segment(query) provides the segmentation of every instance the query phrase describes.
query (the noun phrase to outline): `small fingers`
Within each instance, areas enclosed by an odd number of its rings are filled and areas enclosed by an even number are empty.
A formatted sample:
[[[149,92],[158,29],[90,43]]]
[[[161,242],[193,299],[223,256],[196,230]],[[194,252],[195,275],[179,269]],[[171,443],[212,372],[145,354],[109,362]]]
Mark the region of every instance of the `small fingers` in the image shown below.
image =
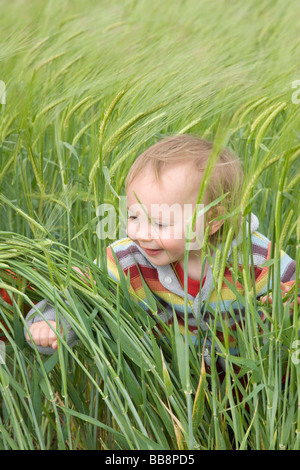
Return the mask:
[[[51,346],[51,347],[55,346],[54,349],[58,348],[57,347],[57,339],[55,331],[53,331],[47,323],[43,321],[35,323],[30,326],[30,332],[32,337],[32,341],[38,346],[46,347]],[[50,320],[49,324],[55,328],[56,326],[56,322]],[[30,335],[26,334],[27,340],[31,341],[29,336]]]
[[[266,295],[262,297],[261,300],[262,303],[266,303],[269,302],[267,303],[272,304],[272,297],[271,295],[269,296]]]

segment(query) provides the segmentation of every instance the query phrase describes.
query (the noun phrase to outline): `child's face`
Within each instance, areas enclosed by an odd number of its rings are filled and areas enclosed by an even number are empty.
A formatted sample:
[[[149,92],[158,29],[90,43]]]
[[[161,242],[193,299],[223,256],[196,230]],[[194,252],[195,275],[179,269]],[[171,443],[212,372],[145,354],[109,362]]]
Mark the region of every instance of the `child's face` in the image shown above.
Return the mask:
[[[192,183],[192,177],[190,168],[183,164],[178,165],[163,171],[159,181],[155,179],[154,172],[149,168],[145,169],[141,176],[134,179],[127,189],[128,218],[127,229],[128,236],[144,250],[150,262],[156,265],[165,265],[177,261],[183,261],[185,249],[185,239],[188,234],[186,228],[186,221],[192,217],[195,209],[198,195],[197,185]],[[197,222],[194,231],[197,235],[197,240],[201,240],[203,232],[203,216],[197,218]],[[200,244],[195,242],[188,248],[193,250],[194,255],[200,252]],[[192,241],[195,237],[189,237]]]

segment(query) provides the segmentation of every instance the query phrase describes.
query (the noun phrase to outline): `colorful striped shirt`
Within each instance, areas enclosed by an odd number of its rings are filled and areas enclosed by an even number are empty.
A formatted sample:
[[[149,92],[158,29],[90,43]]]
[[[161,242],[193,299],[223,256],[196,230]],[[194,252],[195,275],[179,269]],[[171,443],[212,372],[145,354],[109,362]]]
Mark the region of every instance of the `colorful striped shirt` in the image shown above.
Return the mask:
[[[251,254],[246,264],[242,263],[241,254],[238,258],[238,269],[240,277],[233,270],[233,258],[234,245],[238,246],[237,240],[233,243],[229,251],[228,261],[223,272],[216,270],[213,263],[209,266],[205,279],[196,296],[186,292],[172,265],[156,266],[149,261],[145,253],[138,245],[128,238],[121,239],[111,244],[107,250],[107,266],[109,275],[115,282],[120,282],[120,272],[130,279],[130,291],[144,309],[159,316],[162,321],[169,324],[173,322],[175,314],[182,334],[185,330],[185,318],[188,318],[188,328],[192,339],[206,338],[206,362],[210,363],[211,339],[211,331],[216,330],[217,338],[224,344],[224,320],[230,331],[227,339],[230,354],[237,354],[235,328],[245,320],[245,307],[242,302],[245,295],[244,269],[250,270],[250,279],[255,280],[249,288],[251,296],[258,298],[272,289],[272,276],[270,276],[270,267],[266,261],[270,260],[272,243],[264,236],[257,231],[258,220],[252,213],[251,220]],[[280,274],[281,282],[285,283],[295,279],[295,262],[282,250],[280,264]],[[149,299],[149,290],[154,296],[158,310],[153,313],[153,300]]]
[[[236,331],[238,325],[242,326],[245,319],[246,308],[242,300],[250,295],[254,298],[258,298],[272,290],[272,277],[270,273],[272,243],[264,236],[257,232],[258,224],[257,218],[252,214],[249,228],[251,233],[250,244],[250,253],[247,262],[243,263],[241,255],[237,255],[241,238],[233,241],[228,252],[227,263],[222,271],[218,268],[216,258],[212,258],[205,277],[199,284],[198,293],[184,288],[181,281],[182,277],[177,273],[174,265],[156,266],[149,261],[144,251],[130,239],[126,238],[113,242],[107,249],[107,265],[108,273],[112,280],[126,287],[141,307],[159,323],[173,324],[175,316],[181,333],[185,336],[185,318],[191,338],[195,344],[204,344],[204,358],[207,365],[211,364],[213,337],[215,333],[215,349],[222,352],[222,345],[228,345],[228,354],[238,354]],[[280,262],[280,278],[283,283],[295,282],[295,262],[282,250]],[[33,308],[27,315],[26,320],[28,327],[33,322],[42,321],[37,311]],[[55,321],[56,317],[55,309],[49,304],[43,314],[48,321]],[[45,354],[53,354],[52,348],[39,346],[38,350]],[[70,329],[68,343],[76,344],[76,335]],[[219,355],[218,364],[225,370],[224,360]],[[48,301],[44,300],[35,306],[40,309],[40,303],[43,308]],[[249,283],[246,275],[255,282]],[[247,285],[248,293],[244,291]]]

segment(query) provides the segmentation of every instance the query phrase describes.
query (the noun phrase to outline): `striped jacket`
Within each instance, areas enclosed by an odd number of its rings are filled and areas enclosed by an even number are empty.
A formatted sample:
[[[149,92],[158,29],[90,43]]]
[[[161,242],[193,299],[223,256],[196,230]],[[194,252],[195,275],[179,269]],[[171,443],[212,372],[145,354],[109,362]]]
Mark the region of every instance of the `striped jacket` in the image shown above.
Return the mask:
[[[157,302],[157,314],[165,323],[171,323],[176,315],[180,329],[184,333],[185,318],[188,318],[188,327],[191,337],[195,341],[202,336],[202,341],[206,335],[206,362],[210,363],[211,332],[216,327],[216,336],[223,344],[224,340],[224,320],[229,327],[230,331],[228,338],[230,354],[237,354],[235,335],[236,326],[242,322],[245,316],[245,308],[242,301],[245,293],[243,285],[234,274],[233,269],[232,254],[234,247],[239,245],[238,241],[233,242],[228,253],[228,262],[223,273],[215,269],[214,264],[210,265],[203,285],[196,297],[186,293],[177,276],[172,265],[156,266],[149,262],[144,251],[128,238],[124,238],[113,243],[107,248],[107,266],[109,275],[115,282],[120,282],[120,267],[125,276],[130,276],[130,289],[142,307],[151,313],[151,307],[154,303],[149,301],[149,289]],[[249,260],[246,267],[242,265],[241,256],[239,256],[238,266],[242,279],[244,269],[250,269],[255,281],[250,288],[251,295],[257,298],[265,294],[272,289],[272,279],[269,275],[270,271],[269,265],[263,266],[270,259],[271,249],[271,242],[257,231],[259,221],[252,213],[250,228],[251,232],[252,264]],[[281,281],[285,283],[295,280],[295,262],[285,253],[281,251]],[[184,312],[187,304],[188,312]]]
[[[232,268],[231,256],[235,246],[238,246],[239,240],[233,242],[228,253],[228,262],[223,273],[216,269],[216,265],[212,262],[207,272],[205,280],[196,297],[186,293],[171,265],[157,266],[150,263],[144,251],[128,238],[124,238],[113,243],[107,248],[107,267],[109,275],[114,281],[120,283],[120,274],[130,278],[130,291],[142,308],[155,318],[159,317],[164,323],[171,324],[176,316],[181,333],[185,334],[185,318],[188,317],[188,327],[192,340],[197,341],[199,337],[202,343],[205,337],[204,357],[207,364],[211,363],[212,331],[216,328],[216,336],[219,342],[215,347],[220,350],[219,344],[224,344],[224,320],[229,328],[229,335],[227,339],[231,354],[237,354],[235,331],[238,324],[242,322],[245,316],[245,308],[242,302],[244,293],[244,283],[235,278]],[[271,249],[271,242],[265,237],[256,231],[258,227],[258,220],[252,213],[250,228],[251,232],[252,264],[255,283],[250,287],[253,296],[258,297],[264,294],[271,289],[272,278],[268,278],[270,267],[262,265],[270,259]],[[295,277],[295,263],[286,253],[281,252],[281,282],[292,282]],[[55,308],[48,304],[46,299],[36,305],[36,309],[43,308],[43,314],[49,321],[56,320]],[[42,319],[34,307],[28,314],[26,318],[27,325]],[[76,343],[76,334],[69,330],[68,344],[72,345]],[[43,354],[54,354],[51,347],[45,348],[40,346],[36,348]],[[242,274],[244,268],[249,269],[250,261],[243,268],[241,258],[238,264]],[[224,365],[219,357],[219,365]],[[156,312],[152,311],[154,303]],[[148,298],[151,291],[152,299]]]

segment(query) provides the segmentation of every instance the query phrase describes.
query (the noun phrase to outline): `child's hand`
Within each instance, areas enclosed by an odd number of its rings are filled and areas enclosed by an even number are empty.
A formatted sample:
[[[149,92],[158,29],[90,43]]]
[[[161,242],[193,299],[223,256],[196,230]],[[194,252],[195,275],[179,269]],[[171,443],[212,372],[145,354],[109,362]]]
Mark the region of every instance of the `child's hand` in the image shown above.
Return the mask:
[[[72,269],[78,273],[79,274],[79,278],[85,282],[85,283],[89,285],[91,283],[87,281],[91,281],[91,279],[88,273],[86,271],[85,273],[81,271],[78,267],[73,266]]]
[[[47,347],[51,346],[54,350],[57,349],[57,338],[56,334],[45,321],[40,321],[32,324],[29,328],[32,338],[33,342],[38,346]],[[49,321],[55,330],[56,326],[56,321]],[[29,342],[31,342],[31,339],[26,331],[26,337]]]
[[[292,282],[285,283],[281,283],[281,291],[283,300],[285,306],[287,303],[288,299],[292,297],[295,285],[295,281],[290,281]],[[267,304],[267,303],[272,304],[272,295],[268,295],[270,296],[264,296],[260,299],[262,303]],[[300,297],[298,294],[297,301],[300,306]],[[291,308],[294,306],[294,302],[291,302],[290,306]]]

